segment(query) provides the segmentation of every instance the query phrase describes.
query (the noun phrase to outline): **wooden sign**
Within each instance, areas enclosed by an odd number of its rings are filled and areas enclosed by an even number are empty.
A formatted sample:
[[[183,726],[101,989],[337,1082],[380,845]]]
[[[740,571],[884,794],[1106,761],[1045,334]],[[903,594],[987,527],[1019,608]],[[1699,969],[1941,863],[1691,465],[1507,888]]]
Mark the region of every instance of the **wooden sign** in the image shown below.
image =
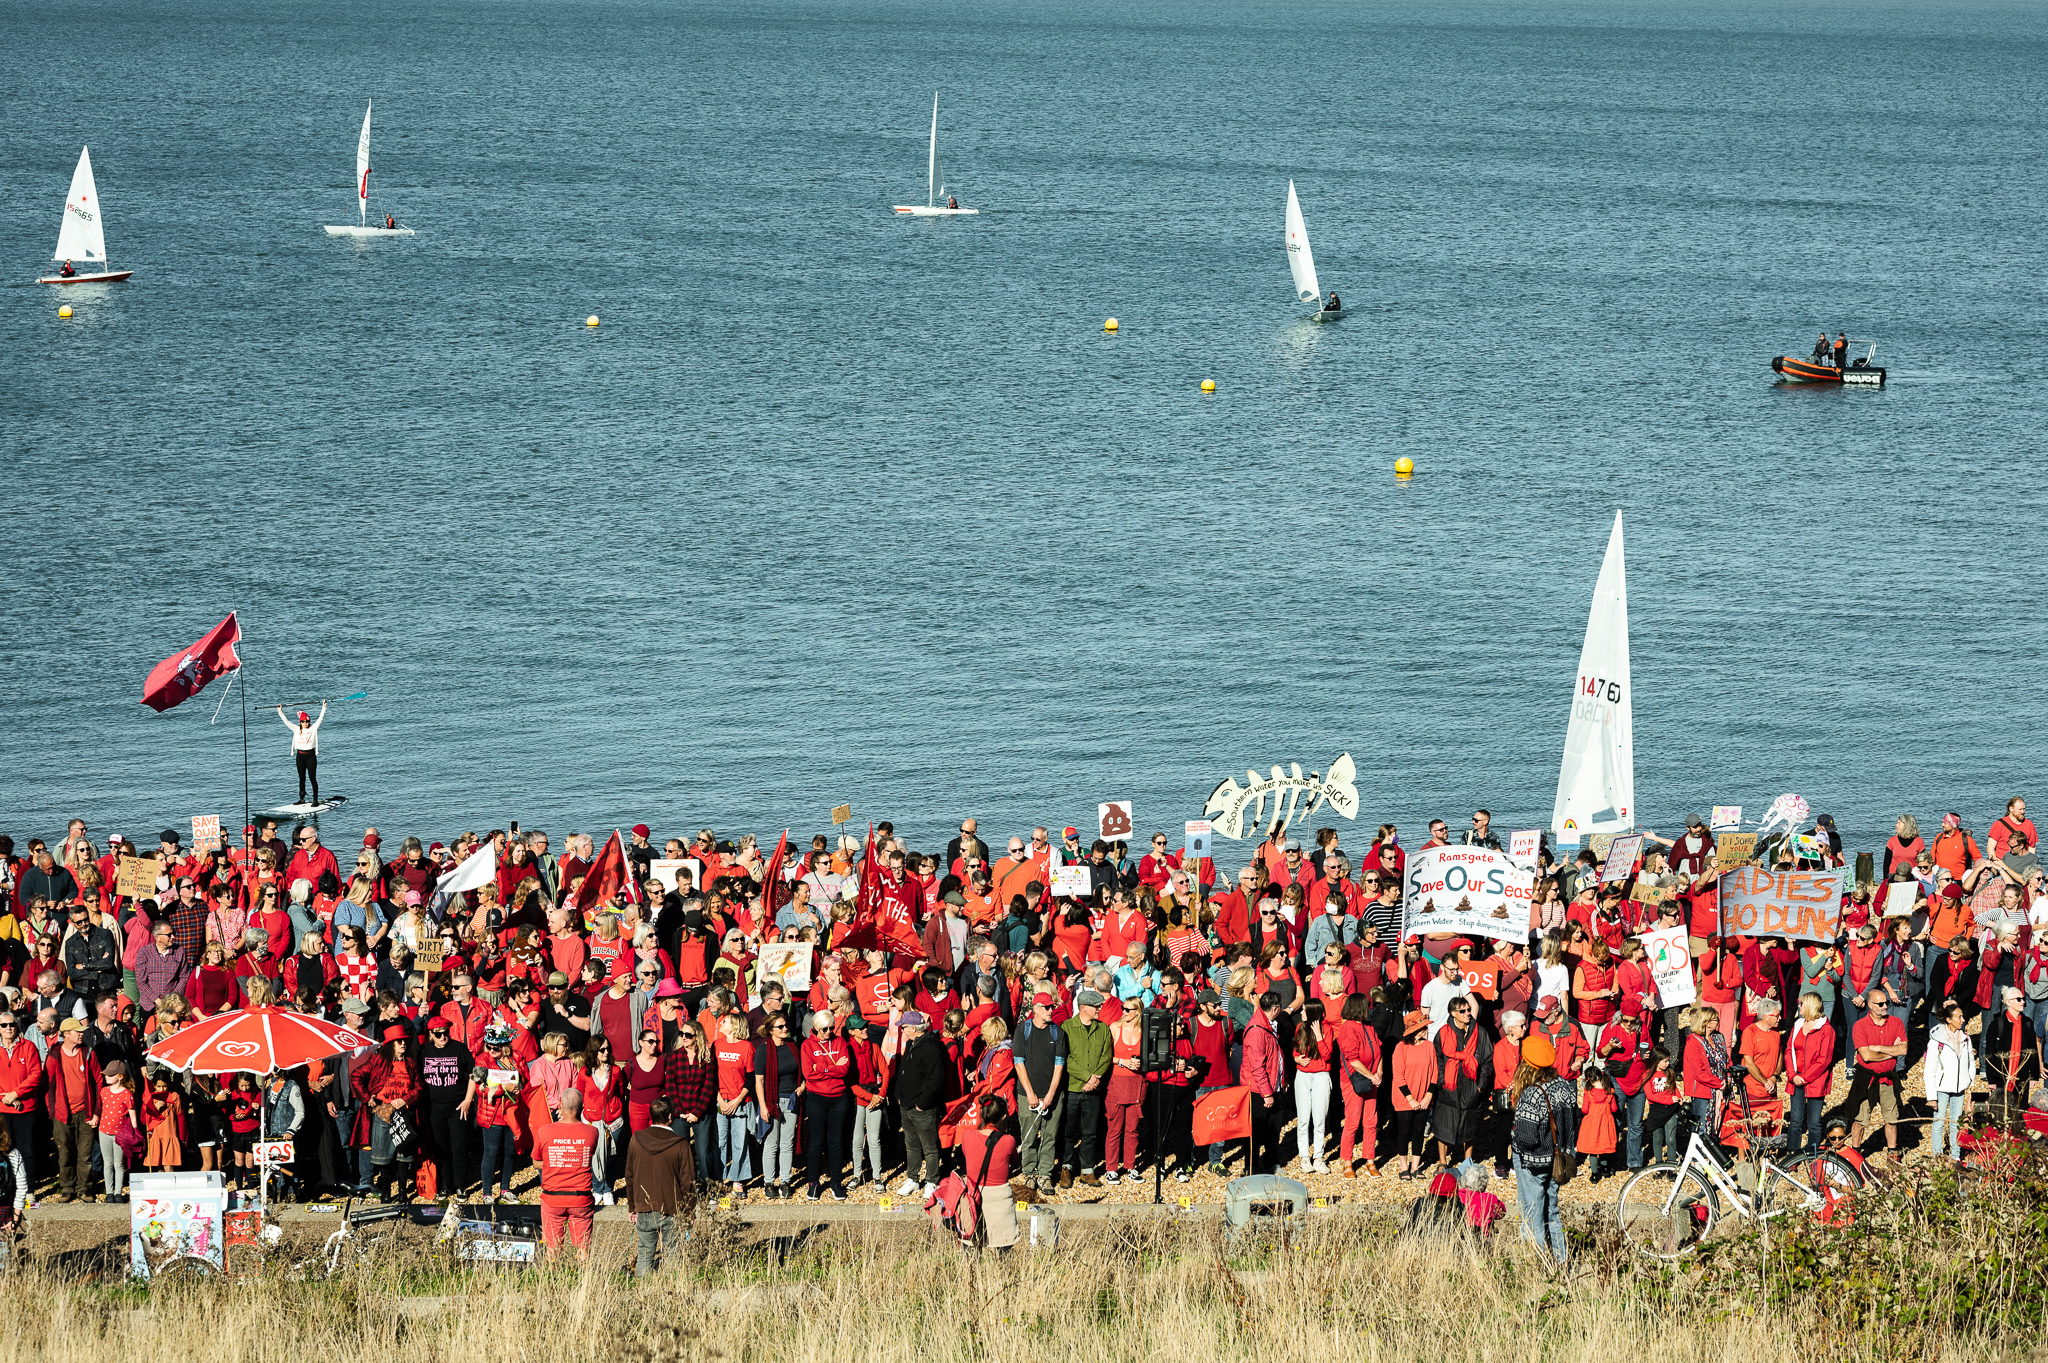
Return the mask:
[[[842,825],[850,821],[852,816],[852,811],[850,803],[846,803],[833,808],[831,812],[832,821],[835,827]]]
[[[414,953],[413,963],[415,967],[426,973],[435,973],[444,969],[446,944],[437,938],[430,941],[422,941]]]
[[[1129,841],[1134,828],[1132,801],[1112,801],[1098,804],[1099,837],[1108,842]]]
[[[1753,859],[1758,834],[1751,832],[1729,832],[1718,835],[1716,842],[1716,868],[1718,873],[1724,873],[1745,865]]]
[[[159,862],[153,858],[120,857],[117,864],[116,895],[128,898],[156,898]]]
[[[222,845],[220,815],[197,815],[191,816],[192,844],[196,854],[203,854]]]

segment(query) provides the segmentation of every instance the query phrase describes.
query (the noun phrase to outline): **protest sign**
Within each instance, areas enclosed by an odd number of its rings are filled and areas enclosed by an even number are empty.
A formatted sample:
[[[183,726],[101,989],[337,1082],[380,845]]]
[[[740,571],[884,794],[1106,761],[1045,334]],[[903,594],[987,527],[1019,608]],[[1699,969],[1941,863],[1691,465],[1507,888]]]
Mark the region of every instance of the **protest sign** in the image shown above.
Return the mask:
[[[1063,897],[1086,898],[1092,893],[1092,877],[1090,865],[1084,863],[1058,865],[1053,871],[1051,893],[1054,898]]]
[[[1211,854],[1212,823],[1208,819],[1186,821],[1184,831],[1184,863],[1196,868],[1201,860],[1209,858]]]
[[[772,979],[781,982],[792,997],[811,988],[814,948],[812,943],[771,942],[763,944],[756,961],[757,977],[756,987]]]
[[[292,1139],[288,1138],[257,1141],[252,1147],[255,1161],[258,1165],[275,1165],[292,1163],[294,1156],[294,1147]]]
[[[126,898],[152,898],[156,896],[159,862],[153,858],[121,857],[117,861],[116,894]]]
[[[1589,836],[1586,841],[1586,847],[1593,852],[1595,857],[1603,864],[1615,838],[1614,833],[1597,833]]]
[[[1919,883],[1913,880],[1902,882],[1893,882],[1886,887],[1886,897],[1882,916],[1886,918],[1901,917],[1910,917],[1919,894]]]
[[[1537,829],[1515,831],[1511,834],[1508,849],[1508,857],[1519,866],[1533,869],[1536,864],[1542,841],[1542,831]]]
[[[699,860],[691,859],[655,859],[649,863],[650,875],[660,883],[667,892],[676,892],[679,869],[686,868],[691,872],[692,886],[699,886],[702,868]]]
[[[1757,837],[1756,833],[1728,832],[1716,838],[1716,870],[1724,874],[1745,865],[1753,858]]]
[[[1248,815],[1252,831],[1271,831],[1283,824],[1291,829],[1311,819],[1318,809],[1326,807],[1348,819],[1356,819],[1359,807],[1355,763],[1346,752],[1332,762],[1326,775],[1312,770],[1305,773],[1299,762],[1272,766],[1267,777],[1247,768],[1247,786],[1239,786],[1234,776],[1216,785],[1204,806],[1204,814],[1214,817],[1216,831],[1234,840],[1246,836]]]
[[[1499,966],[1490,962],[1474,963],[1463,970],[1462,975],[1464,981],[1476,995],[1489,1001],[1498,998],[1498,984]]]
[[[1601,873],[1601,884],[1615,884],[1625,882],[1631,874],[1644,843],[1644,835],[1632,833],[1615,837],[1609,845]]]
[[[832,821],[835,827],[849,822],[852,816],[851,805],[847,803],[834,807],[831,812]]]
[[[203,854],[222,845],[219,815],[194,815],[190,820],[192,831],[192,846],[196,854]]]
[[[1631,888],[1629,898],[1633,901],[1654,905],[1660,904],[1671,898],[1676,891],[1671,887],[1654,885],[1639,882]]]
[[[438,938],[421,941],[413,957],[413,967],[427,973],[434,973],[443,970],[445,961],[445,943]]]
[[[1657,988],[1659,1007],[1676,1007],[1694,1002],[1696,994],[1687,928],[1682,925],[1643,931],[1638,935],[1645,948],[1645,963]]]
[[[1760,867],[1747,867],[1721,875],[1719,882],[1719,906],[1724,936],[1764,937],[1781,936],[1793,940],[1831,942],[1840,934],[1841,900],[1847,870],[1772,872]]]
[[[1132,801],[1111,801],[1098,804],[1098,836],[1108,842],[1129,841],[1134,828]]]
[[[1404,888],[1404,934],[1468,934],[1482,941],[1497,938],[1520,940],[1527,937],[1533,886],[1533,873],[1516,865],[1503,853],[1476,846],[1451,846],[1419,849],[1409,855]]]
[[[1742,823],[1742,806],[1713,806],[1710,822],[1711,831],[1717,834],[1739,830]]]

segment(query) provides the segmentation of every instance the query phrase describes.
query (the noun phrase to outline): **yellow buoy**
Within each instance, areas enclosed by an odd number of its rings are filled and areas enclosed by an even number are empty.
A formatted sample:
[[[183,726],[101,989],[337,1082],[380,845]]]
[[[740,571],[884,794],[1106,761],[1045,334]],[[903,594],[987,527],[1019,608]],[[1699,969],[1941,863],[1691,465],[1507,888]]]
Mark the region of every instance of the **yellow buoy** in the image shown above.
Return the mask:
[[[72,317],[74,310],[67,304],[59,307],[58,316],[62,319],[68,319]]]
[[[1394,467],[1397,476],[1404,477],[1412,476],[1414,470],[1414,464],[1411,458],[1404,457],[1396,459]]]
[[[600,318],[596,315],[590,315],[586,320],[586,327],[591,328],[597,328],[600,324]]]
[[[1112,317],[1106,320],[1104,324],[1104,330],[1107,332],[1115,332],[1120,328],[1116,318]]]
[[[1213,393],[1216,389],[1215,381],[1211,379],[1206,379],[1201,382],[1200,388],[1203,393]]]

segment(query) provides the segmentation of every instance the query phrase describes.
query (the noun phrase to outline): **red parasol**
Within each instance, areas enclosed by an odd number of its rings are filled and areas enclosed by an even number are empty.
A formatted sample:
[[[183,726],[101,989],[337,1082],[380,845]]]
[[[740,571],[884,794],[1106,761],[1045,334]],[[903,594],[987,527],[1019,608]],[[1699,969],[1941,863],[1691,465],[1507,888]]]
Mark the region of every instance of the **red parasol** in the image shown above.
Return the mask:
[[[273,1069],[289,1069],[376,1044],[374,1039],[343,1026],[285,1008],[267,1007],[234,1011],[203,1020],[151,1045],[148,1058],[176,1069],[201,1074],[251,1073],[264,1074]]]

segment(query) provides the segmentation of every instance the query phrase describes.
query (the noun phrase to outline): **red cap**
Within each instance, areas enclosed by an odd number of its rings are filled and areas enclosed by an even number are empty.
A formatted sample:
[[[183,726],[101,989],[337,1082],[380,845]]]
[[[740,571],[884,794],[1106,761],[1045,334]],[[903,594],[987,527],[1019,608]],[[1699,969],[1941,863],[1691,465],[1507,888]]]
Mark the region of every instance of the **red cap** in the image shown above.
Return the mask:
[[[373,849],[381,847],[381,836],[373,831],[365,834],[362,846]]]
[[[632,835],[644,838],[650,836],[650,831],[649,826],[643,823],[634,825],[631,830]]]
[[[388,1042],[396,1040],[410,1040],[410,1034],[407,1028],[401,1024],[391,1024],[384,1029],[382,1036],[383,1041]]]
[[[244,831],[245,836],[253,836],[258,832],[256,824],[245,825]]]

